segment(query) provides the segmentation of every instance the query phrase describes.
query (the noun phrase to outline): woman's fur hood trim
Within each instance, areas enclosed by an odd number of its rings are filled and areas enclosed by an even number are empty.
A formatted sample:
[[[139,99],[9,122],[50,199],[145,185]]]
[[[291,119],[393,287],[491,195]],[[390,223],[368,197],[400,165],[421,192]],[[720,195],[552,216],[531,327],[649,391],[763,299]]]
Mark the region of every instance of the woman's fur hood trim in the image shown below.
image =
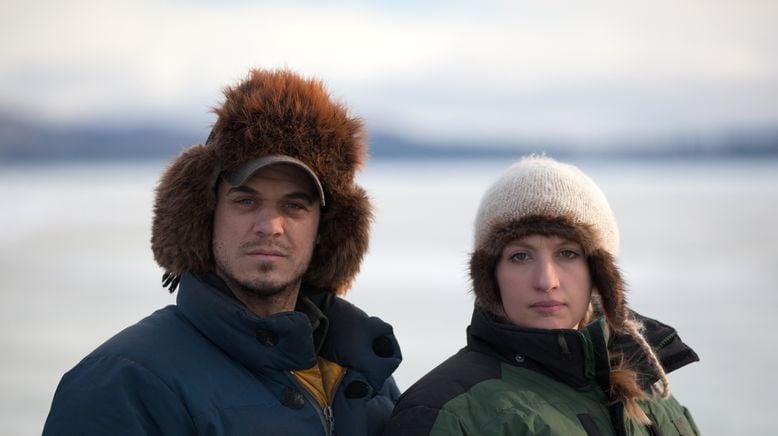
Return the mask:
[[[155,259],[160,266],[177,276],[185,272],[214,272],[215,266],[212,251],[213,216],[216,204],[216,184],[222,172],[236,170],[246,162],[267,155],[285,155],[300,160],[313,170],[323,185],[327,204],[322,210],[318,243],[303,281],[306,285],[329,290],[338,294],[344,293],[359,270],[362,258],[367,249],[372,207],[364,190],[354,182],[355,172],[362,167],[367,157],[366,135],[361,120],[349,115],[345,106],[332,101],[321,81],[306,79],[288,70],[252,70],[245,80],[225,90],[225,102],[214,110],[218,118],[207,141],[186,150],[172,162],[163,175],[156,190],[151,243]]]
[[[495,275],[495,271],[503,249],[510,242],[530,235],[557,236],[577,242],[582,245],[586,256],[594,290],[592,297],[592,306],[595,316],[604,315],[609,325],[615,329],[620,330],[627,315],[624,283],[612,254],[597,246],[593,230],[584,224],[575,223],[565,217],[549,217],[533,215],[497,226],[490,230],[484,244],[473,252],[470,259],[470,274],[477,305],[503,320],[507,319],[503,306]]]

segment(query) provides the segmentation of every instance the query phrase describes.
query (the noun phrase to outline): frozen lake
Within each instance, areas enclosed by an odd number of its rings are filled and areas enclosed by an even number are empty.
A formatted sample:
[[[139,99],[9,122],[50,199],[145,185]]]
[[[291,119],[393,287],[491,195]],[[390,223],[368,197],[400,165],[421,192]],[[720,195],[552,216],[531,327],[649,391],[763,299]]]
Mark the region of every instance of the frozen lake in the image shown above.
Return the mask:
[[[683,162],[575,161],[596,180],[609,198],[621,229],[621,266],[629,286],[631,307],[676,327],[684,340],[698,352],[702,361],[671,374],[675,395],[691,409],[704,435],[775,435],[766,416],[771,416],[774,391],[778,384],[778,342],[770,333],[778,303],[778,162]],[[153,190],[164,163],[133,164],[0,166],[0,435],[40,434],[56,384],[63,373],[108,337],[175,299],[158,285],[161,272],[152,259],[149,243]],[[406,358],[395,376],[403,389],[462,346],[472,307],[466,268],[471,245],[472,222],[481,192],[509,162],[412,162],[371,162],[359,179],[374,200],[376,216],[369,253],[353,289],[346,297],[368,312],[393,324]]]

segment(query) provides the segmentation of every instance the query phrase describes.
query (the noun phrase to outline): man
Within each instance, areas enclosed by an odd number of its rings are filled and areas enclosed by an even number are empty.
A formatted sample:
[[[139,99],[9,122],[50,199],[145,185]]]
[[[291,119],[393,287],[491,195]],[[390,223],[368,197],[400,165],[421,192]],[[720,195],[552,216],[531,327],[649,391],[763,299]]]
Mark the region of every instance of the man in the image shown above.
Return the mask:
[[[355,183],[354,174],[363,163],[366,154],[362,124],[331,99],[320,82],[304,79],[288,71],[254,71],[243,81],[225,91],[225,103],[215,110],[218,118],[206,143],[186,150],[168,168],[157,189],[151,242],[156,261],[168,272],[163,279],[172,292],[178,287],[177,304],[160,310],[108,340],[64,376],[56,392],[43,434],[158,434],[365,435],[380,434],[399,393],[391,375],[402,359],[390,326],[337,297],[346,291],[358,270],[367,245],[371,207],[364,190]]]

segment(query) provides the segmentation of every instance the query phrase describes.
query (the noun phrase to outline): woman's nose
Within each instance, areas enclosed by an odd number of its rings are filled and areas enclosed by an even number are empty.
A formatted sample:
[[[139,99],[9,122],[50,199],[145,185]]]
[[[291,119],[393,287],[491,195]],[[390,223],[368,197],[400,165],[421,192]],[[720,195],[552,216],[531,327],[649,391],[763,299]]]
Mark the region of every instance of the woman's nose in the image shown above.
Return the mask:
[[[559,279],[554,262],[550,259],[543,258],[536,263],[535,274],[534,273],[535,288],[539,291],[546,292],[559,287]]]

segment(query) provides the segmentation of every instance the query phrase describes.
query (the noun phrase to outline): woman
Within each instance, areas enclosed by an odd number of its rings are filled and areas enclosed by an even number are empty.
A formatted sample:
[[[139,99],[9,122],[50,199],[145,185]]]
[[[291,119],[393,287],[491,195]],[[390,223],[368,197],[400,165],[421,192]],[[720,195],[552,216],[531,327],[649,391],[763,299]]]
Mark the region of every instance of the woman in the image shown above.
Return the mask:
[[[695,435],[699,433],[689,412],[672,397],[666,373],[698,360],[695,352],[685,345],[672,328],[632,312],[626,307],[623,282],[614,260],[618,250],[618,228],[606,199],[594,182],[577,168],[543,156],[529,156],[512,165],[484,194],[476,217],[475,248],[470,261],[470,272],[476,300],[467,346],[418,381],[400,398],[385,433],[389,435]]]

